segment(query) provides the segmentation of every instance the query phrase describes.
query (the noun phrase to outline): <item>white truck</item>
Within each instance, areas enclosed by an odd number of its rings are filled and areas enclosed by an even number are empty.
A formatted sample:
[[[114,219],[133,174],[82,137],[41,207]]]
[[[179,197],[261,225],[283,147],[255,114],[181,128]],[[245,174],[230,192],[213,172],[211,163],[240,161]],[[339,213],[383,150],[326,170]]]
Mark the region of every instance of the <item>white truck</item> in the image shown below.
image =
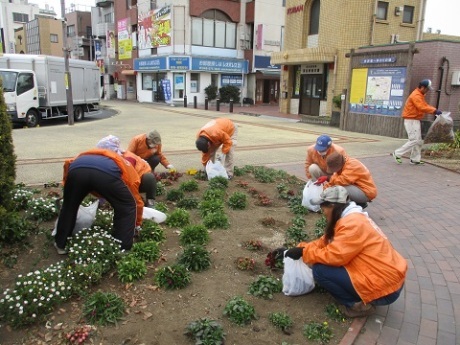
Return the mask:
[[[22,123],[30,127],[35,127],[43,120],[67,117],[67,82],[65,72],[65,58],[42,55],[10,54],[4,54],[0,59],[0,78],[2,79],[4,96],[8,114],[13,123]],[[73,100],[74,121],[84,120],[85,112],[99,111],[100,95],[100,82],[101,74],[99,69],[94,62],[81,60],[69,59],[69,70],[71,77],[72,96]]]

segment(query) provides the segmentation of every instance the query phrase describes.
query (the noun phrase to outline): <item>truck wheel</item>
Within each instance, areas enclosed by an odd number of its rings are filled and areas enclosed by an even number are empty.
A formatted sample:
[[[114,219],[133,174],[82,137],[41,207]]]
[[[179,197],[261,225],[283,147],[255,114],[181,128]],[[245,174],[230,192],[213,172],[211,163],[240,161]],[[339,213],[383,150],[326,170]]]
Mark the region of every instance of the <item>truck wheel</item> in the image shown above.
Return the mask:
[[[78,122],[84,119],[84,111],[82,107],[78,106],[77,105],[74,109],[74,121]]]
[[[36,127],[40,122],[40,116],[38,112],[34,110],[29,110],[26,115],[26,123],[27,127],[31,127],[29,128]]]

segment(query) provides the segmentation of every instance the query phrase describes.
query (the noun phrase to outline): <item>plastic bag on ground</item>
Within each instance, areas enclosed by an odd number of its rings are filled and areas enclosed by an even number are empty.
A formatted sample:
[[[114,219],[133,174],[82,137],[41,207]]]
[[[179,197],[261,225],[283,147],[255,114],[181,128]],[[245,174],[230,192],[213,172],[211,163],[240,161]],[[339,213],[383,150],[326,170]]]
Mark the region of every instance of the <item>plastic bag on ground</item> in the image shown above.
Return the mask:
[[[151,208],[145,207],[143,209],[143,219],[150,219],[154,221],[156,223],[161,223],[165,221],[167,217],[165,213],[159,211]]]
[[[455,136],[453,128],[453,120],[450,115],[450,112],[444,112],[437,117],[428,130],[424,140],[424,144],[435,143],[450,143],[454,141]]]
[[[318,198],[323,190],[323,186],[321,185],[315,185],[310,179],[306,184],[304,189],[303,191],[302,206],[306,207],[309,210],[313,212],[319,212],[320,210],[320,205],[314,205],[310,203],[311,199],[315,199]]]
[[[292,296],[296,296],[306,294],[310,292],[314,289],[315,285],[311,268],[307,265],[301,260],[294,260],[288,257],[284,257],[284,271],[282,279],[283,287],[282,291],[285,295]]]
[[[224,167],[221,162],[217,160],[213,163],[212,160],[209,160],[206,165],[206,172],[209,180],[215,177],[220,176],[224,177],[228,179],[228,175]]]
[[[94,222],[96,218],[97,211],[99,204],[99,200],[97,200],[88,206],[84,206],[80,205],[78,211],[75,226],[73,230],[72,235],[78,234],[82,229],[91,227]],[[52,232],[52,236],[56,236],[57,228],[58,218],[55,223],[55,226]]]

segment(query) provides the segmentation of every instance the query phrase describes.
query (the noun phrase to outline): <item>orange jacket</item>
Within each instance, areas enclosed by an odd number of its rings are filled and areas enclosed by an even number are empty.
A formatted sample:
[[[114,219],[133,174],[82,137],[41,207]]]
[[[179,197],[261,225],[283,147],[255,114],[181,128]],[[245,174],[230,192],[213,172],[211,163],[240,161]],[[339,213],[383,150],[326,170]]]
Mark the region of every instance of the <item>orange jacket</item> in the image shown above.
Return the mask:
[[[84,155],[99,155],[107,157],[112,159],[117,165],[120,169],[121,173],[121,178],[128,188],[132,194],[136,202],[137,209],[136,218],[136,226],[142,225],[142,220],[143,210],[144,204],[139,192],[140,179],[138,174],[135,170],[130,163],[123,159],[123,157],[116,153],[112,151],[104,149],[91,149],[93,150],[86,151],[71,159],[66,160],[64,163],[63,184],[65,184],[67,177],[69,169],[70,164],[78,157]]]
[[[211,146],[208,152],[202,154],[202,164],[205,165],[209,161],[211,157],[211,153],[216,151],[223,144],[222,151],[223,154],[227,154],[232,146],[232,142],[231,138],[235,130],[235,126],[232,121],[226,118],[217,118],[217,119],[209,121],[206,125],[201,128],[197,135],[197,138],[203,136],[207,138],[211,141]]]
[[[377,189],[373,179],[368,169],[358,160],[354,158],[349,157],[345,157],[345,162],[341,170],[333,174],[330,179],[329,182],[324,184],[324,190],[330,186],[338,185],[343,186],[355,185],[362,190],[369,200],[373,200],[377,195]]]
[[[408,267],[406,261],[394,248],[378,226],[364,212],[357,212],[342,216],[338,221],[334,229],[335,234],[331,242],[326,245],[324,236],[310,243],[302,242],[298,246],[303,248],[303,261],[308,264],[319,263],[336,267],[344,267],[347,271],[354,287],[365,304],[396,291],[403,285]]]
[[[152,171],[150,166],[145,160],[133,153],[129,151],[125,151],[122,155],[124,157],[130,157],[134,159],[135,159],[136,163],[135,167],[134,167],[140,178],[141,177],[146,173],[150,173]]]
[[[315,145],[312,145],[307,148],[307,153],[305,166],[305,170],[307,178],[311,180],[311,175],[309,171],[310,164],[317,164],[322,171],[326,172],[327,168],[326,160],[329,155],[335,152],[339,153],[346,157],[346,153],[344,149],[338,145],[332,144],[327,151],[325,156],[321,156],[315,148]]]
[[[424,118],[424,114],[433,114],[436,110],[436,108],[431,106],[425,102],[425,96],[417,87],[410,95],[406,101],[402,114],[403,119],[411,119],[420,120]]]
[[[144,159],[148,159],[155,154],[160,157],[160,163],[166,168],[170,164],[169,162],[162,152],[162,145],[160,144],[152,148],[148,148],[146,141],[147,136],[145,133],[136,136],[132,138],[128,146],[127,151],[129,151]]]

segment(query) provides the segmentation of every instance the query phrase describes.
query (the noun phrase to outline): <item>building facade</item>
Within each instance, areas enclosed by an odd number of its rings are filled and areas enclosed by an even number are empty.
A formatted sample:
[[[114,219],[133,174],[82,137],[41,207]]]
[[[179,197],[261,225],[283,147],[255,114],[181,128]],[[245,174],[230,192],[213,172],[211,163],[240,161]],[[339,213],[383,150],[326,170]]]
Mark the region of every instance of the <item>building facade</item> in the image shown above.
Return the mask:
[[[270,63],[282,65],[280,111],[286,113],[319,116],[331,115],[334,109],[333,98],[338,97],[347,86],[350,67],[350,62],[345,56],[350,50],[358,47],[418,40],[422,35],[425,0],[382,1],[374,0],[351,0],[339,2],[332,0],[287,0],[285,15],[284,46],[281,52],[272,54]]]
[[[63,48],[63,21],[50,18],[39,17],[24,24],[24,31],[22,34],[18,32],[16,36],[16,52],[19,53],[50,55],[64,57]],[[24,39],[25,50],[20,50],[23,42]]]

